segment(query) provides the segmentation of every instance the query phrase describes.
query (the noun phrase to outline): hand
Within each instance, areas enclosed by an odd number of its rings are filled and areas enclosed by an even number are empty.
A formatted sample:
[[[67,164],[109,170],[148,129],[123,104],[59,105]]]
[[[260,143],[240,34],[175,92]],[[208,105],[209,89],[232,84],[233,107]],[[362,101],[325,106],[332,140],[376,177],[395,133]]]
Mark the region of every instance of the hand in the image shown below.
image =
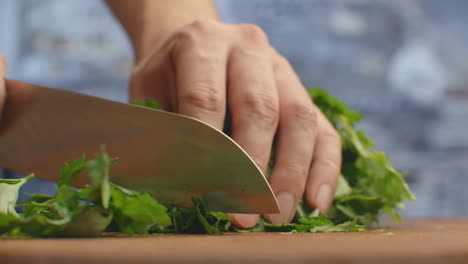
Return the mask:
[[[2,54],[0,52],[0,118],[1,120],[1,115],[2,113],[5,100],[6,96],[5,78],[6,76],[6,67],[7,69],[6,61]]]
[[[206,122],[221,130],[223,126],[227,105],[232,117],[232,138],[245,149],[265,173],[267,167],[274,137],[277,132],[277,145],[276,164],[273,170],[270,182],[280,205],[281,214],[264,216],[267,220],[273,223],[289,222],[294,216],[296,205],[305,193],[308,203],[322,212],[326,212],[332,201],[341,166],[341,144],[339,136],[332,126],[310,99],[305,89],[289,63],[271,47],[265,34],[257,25],[230,25],[208,20],[198,20],[174,33],[160,43],[155,43],[153,51],[137,62],[131,79],[130,98],[140,100],[151,96],[159,101],[164,109],[196,118]],[[237,226],[245,228],[253,227],[259,216],[236,214],[233,220]]]

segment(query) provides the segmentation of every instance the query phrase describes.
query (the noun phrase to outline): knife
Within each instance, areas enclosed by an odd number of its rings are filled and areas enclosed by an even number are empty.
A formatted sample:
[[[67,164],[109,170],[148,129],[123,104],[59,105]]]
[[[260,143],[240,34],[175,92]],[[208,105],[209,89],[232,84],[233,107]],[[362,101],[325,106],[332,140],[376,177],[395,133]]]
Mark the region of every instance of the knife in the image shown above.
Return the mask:
[[[254,162],[240,146],[222,132],[199,120],[181,115],[113,101],[61,90],[48,88],[9,79],[6,82],[7,96],[0,122],[0,167],[23,173],[35,172],[39,178],[50,178],[57,176],[64,162],[69,162],[84,154],[89,158],[97,152],[103,143],[111,157],[118,157],[119,161],[110,168],[111,181],[124,187],[151,194],[163,204],[190,207],[192,197],[202,198],[210,210],[237,213],[279,213],[279,207],[268,181]]]

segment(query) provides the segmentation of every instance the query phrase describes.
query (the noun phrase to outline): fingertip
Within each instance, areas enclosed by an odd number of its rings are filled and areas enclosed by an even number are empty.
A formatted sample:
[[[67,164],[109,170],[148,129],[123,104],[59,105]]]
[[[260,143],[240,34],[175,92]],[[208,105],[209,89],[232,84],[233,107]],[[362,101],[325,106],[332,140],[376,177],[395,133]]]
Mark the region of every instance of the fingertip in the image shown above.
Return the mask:
[[[325,214],[328,210],[330,207],[333,200],[333,194],[334,196],[332,189],[330,185],[326,183],[322,184],[318,187],[316,192],[311,194],[307,195],[309,205],[314,208],[315,208],[319,209],[321,214]]]
[[[265,219],[269,222],[273,224],[278,224],[287,223],[291,221],[295,214],[296,210],[297,202],[294,195],[291,193],[287,192],[283,192],[278,195],[277,196],[278,203],[280,208],[280,213],[278,214],[271,214],[265,215]]]
[[[259,215],[247,214],[232,214],[231,216],[233,219],[233,224],[238,227],[244,229],[250,229],[256,226],[257,223],[259,219]]]

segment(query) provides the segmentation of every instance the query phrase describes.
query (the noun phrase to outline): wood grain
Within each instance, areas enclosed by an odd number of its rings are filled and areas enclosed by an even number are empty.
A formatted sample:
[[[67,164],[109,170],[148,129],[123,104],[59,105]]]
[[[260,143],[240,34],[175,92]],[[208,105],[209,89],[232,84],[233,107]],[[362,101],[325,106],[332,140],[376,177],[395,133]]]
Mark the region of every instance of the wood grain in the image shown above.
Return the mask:
[[[390,229],[373,230],[357,233],[288,234],[264,233],[251,233],[216,235],[162,235],[143,237],[109,237],[89,239],[8,239],[0,240],[0,263],[168,263],[259,263],[263,262],[274,263],[396,263],[400,264],[411,263],[468,263],[468,219],[446,219],[444,220],[414,220]]]

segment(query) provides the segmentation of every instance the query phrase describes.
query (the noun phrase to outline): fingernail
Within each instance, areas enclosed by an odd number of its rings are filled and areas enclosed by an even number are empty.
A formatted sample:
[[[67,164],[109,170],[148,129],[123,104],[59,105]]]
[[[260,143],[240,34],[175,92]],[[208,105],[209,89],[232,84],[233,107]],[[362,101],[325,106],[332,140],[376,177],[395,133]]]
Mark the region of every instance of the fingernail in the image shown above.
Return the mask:
[[[322,184],[319,188],[318,193],[317,191],[316,199],[315,201],[317,206],[320,210],[321,213],[326,213],[331,202],[332,195],[332,191],[330,185],[328,184]]]
[[[239,226],[241,228],[249,229],[255,227],[256,223],[257,224],[259,216],[258,215],[246,214],[234,214],[236,215],[232,215],[232,216]]]
[[[294,197],[291,193],[285,192],[281,192],[277,197],[278,202],[280,209],[280,214],[273,214],[269,215],[270,221],[273,224],[281,224],[285,222],[289,222],[290,219],[295,210],[296,202]]]

